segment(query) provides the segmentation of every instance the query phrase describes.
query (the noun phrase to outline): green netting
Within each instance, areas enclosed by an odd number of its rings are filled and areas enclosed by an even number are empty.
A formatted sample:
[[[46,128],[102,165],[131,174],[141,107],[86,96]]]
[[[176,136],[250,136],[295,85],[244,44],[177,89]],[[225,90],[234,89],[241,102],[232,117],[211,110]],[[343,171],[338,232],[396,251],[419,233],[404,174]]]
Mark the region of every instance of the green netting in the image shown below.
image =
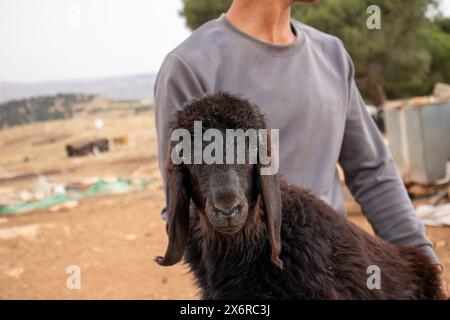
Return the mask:
[[[91,186],[86,192],[82,193],[84,197],[88,196],[92,196],[100,194],[113,194],[129,192],[133,188],[131,180],[121,179],[123,178],[119,178],[113,182],[106,182],[105,180],[101,179]]]
[[[31,202],[26,202],[19,204],[6,207],[0,208],[0,215],[4,215],[11,214],[28,211],[38,209],[49,207],[57,204],[65,202],[73,199],[64,194],[57,194],[45,199]]]

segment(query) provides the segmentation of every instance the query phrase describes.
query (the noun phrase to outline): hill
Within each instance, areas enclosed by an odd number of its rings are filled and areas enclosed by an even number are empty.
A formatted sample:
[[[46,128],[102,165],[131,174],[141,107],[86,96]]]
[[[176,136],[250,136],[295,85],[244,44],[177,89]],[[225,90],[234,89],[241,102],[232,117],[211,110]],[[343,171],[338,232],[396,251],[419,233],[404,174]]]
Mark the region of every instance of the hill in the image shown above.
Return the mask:
[[[43,96],[54,95],[62,92],[67,93],[80,93],[88,95],[97,95],[117,100],[153,100],[153,88],[156,78],[156,74],[143,74],[139,75],[112,77],[93,79],[66,81],[39,82],[29,83],[5,82],[0,82],[0,103],[12,100],[28,98],[36,96]]]
[[[70,94],[60,94],[56,96],[51,96],[35,97],[27,99],[15,100],[0,105],[0,129],[35,122],[39,122],[58,119],[64,119],[71,118],[77,109],[83,108],[83,105],[92,101],[95,96],[90,96]]]
[[[36,122],[41,122],[50,120],[67,119],[74,117],[85,117],[86,115],[116,111],[131,111],[132,114],[137,114],[151,110],[153,106],[148,102],[144,101],[118,101],[92,95],[72,94],[59,94],[54,96],[43,96],[11,101],[0,104],[0,129]]]

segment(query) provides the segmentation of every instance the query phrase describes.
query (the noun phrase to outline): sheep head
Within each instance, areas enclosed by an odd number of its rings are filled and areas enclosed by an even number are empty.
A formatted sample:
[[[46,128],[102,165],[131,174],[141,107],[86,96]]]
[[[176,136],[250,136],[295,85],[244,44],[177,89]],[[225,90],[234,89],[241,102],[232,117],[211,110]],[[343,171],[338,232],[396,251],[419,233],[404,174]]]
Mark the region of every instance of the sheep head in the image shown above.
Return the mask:
[[[264,174],[264,170],[273,164],[261,161],[261,149],[265,147],[264,154],[275,159],[271,146],[270,133],[265,137],[261,136],[261,132],[267,133],[265,120],[257,108],[246,101],[225,93],[220,93],[202,98],[188,105],[177,113],[176,119],[171,126],[172,140],[169,146],[169,156],[167,162],[167,198],[169,242],[165,257],[158,257],[157,262],[162,265],[172,265],[181,260],[189,231],[189,204],[191,200],[210,228],[221,235],[232,236],[242,231],[244,227],[251,228],[250,224],[260,223],[265,224],[268,238],[272,248],[271,260],[277,267],[282,268],[282,261],[278,258],[281,251],[280,233],[281,223],[281,204],[280,185],[278,173]],[[263,202],[264,214],[258,214],[257,208],[259,201]]]

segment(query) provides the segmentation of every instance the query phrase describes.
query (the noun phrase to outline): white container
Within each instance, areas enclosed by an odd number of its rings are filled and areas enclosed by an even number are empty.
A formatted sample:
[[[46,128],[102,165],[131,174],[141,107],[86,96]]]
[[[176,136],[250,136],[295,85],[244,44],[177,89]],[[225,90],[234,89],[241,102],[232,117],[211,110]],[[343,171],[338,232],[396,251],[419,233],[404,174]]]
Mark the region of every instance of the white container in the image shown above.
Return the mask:
[[[423,105],[421,106],[407,106],[399,108],[387,108],[385,111],[385,119],[386,131],[389,142],[389,148],[403,178],[407,181],[426,185],[433,184],[446,176],[446,163],[450,158],[450,102]]]

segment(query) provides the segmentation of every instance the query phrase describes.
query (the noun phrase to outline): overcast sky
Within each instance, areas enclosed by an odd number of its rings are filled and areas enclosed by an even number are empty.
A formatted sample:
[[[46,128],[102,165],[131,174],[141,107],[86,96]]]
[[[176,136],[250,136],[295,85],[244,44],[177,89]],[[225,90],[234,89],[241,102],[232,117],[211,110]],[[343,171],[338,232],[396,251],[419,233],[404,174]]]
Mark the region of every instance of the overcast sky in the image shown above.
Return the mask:
[[[181,7],[181,0],[6,0],[0,0],[0,81],[29,81],[60,80],[156,72],[166,54],[189,35],[190,31],[186,28],[184,19],[178,13]],[[444,10],[450,16],[450,0],[444,0]]]

